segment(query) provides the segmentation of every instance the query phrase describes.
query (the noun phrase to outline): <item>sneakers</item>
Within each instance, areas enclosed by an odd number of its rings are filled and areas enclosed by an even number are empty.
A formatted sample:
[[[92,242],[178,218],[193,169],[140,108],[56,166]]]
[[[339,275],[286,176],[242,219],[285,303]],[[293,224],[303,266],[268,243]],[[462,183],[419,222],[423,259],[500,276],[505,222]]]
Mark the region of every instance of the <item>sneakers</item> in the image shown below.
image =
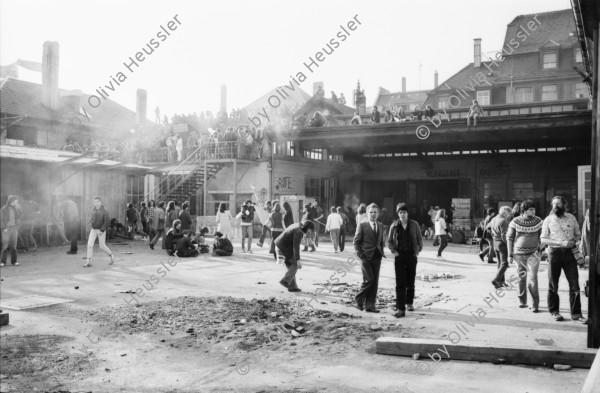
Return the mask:
[[[406,314],[405,311],[398,311],[392,315],[397,318],[405,317]]]
[[[562,321],[565,319],[558,313],[553,313],[552,316],[553,317],[555,321]]]
[[[81,266],[84,267],[92,267],[91,259],[86,259],[86,263],[83,265]]]
[[[20,263],[16,262],[11,265],[13,266],[20,266]]]
[[[582,316],[580,316],[578,317],[572,318],[573,321],[578,322],[583,324],[587,324],[588,323],[587,319]]]
[[[531,308],[533,313],[537,313],[539,312],[539,308],[536,306],[535,306]]]
[[[252,254],[253,254],[252,250],[250,248],[249,250],[248,248],[247,253]]]
[[[69,255],[73,255],[77,254],[77,251],[70,250],[65,253]]]
[[[410,305],[407,305],[407,310],[410,311],[414,311],[414,308],[412,304],[408,304]]]

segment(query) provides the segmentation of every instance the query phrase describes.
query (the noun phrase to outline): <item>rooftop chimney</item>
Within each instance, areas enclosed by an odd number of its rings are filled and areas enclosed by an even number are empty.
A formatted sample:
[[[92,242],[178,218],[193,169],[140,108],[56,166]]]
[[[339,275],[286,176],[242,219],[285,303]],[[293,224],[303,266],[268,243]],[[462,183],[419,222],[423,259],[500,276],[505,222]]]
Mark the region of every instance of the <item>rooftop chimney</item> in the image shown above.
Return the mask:
[[[137,89],[136,104],[136,125],[142,125],[146,121],[147,111],[147,91],[143,89]]]
[[[482,39],[478,38],[477,38],[475,39],[474,40],[474,67],[478,69],[481,65],[481,43]]]
[[[438,86],[438,72],[436,69],[434,72],[434,88],[437,88]]]
[[[220,112],[227,113],[226,105],[227,101],[227,89],[226,85],[221,85],[221,95]]]
[[[58,79],[59,73],[59,42],[54,42],[46,41],[43,45],[42,74],[42,102],[48,107],[55,110],[58,109],[59,101]]]
[[[406,92],[406,78],[404,77],[402,77],[402,91],[403,93]]]

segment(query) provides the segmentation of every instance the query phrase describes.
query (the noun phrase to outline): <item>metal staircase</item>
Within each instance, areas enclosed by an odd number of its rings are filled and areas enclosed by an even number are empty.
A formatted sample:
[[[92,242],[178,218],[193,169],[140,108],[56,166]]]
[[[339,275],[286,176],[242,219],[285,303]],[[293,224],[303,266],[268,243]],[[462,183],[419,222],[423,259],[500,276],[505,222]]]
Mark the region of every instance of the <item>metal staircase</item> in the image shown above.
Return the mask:
[[[217,143],[206,143],[191,152],[185,160],[167,167],[162,172],[162,180],[145,196],[144,200],[169,201],[174,199],[181,201],[189,200],[196,192],[200,188],[204,186],[205,172],[206,167],[206,180],[208,181],[213,178],[218,171],[233,159],[244,158],[245,153],[244,146],[236,142],[219,142]]]

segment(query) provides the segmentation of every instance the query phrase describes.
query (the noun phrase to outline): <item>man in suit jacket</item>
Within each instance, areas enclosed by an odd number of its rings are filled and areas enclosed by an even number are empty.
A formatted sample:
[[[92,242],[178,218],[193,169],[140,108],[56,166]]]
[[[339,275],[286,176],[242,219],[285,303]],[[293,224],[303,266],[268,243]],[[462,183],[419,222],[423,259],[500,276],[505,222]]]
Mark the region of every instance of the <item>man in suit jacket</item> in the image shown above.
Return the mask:
[[[379,210],[378,206],[372,202],[367,208],[367,212],[368,222],[359,223],[356,232],[353,244],[357,255],[362,262],[363,283],[359,292],[356,296],[356,306],[361,310],[365,309],[368,312],[380,313],[380,311],[375,308],[378,286],[379,275],[382,257],[385,257],[384,251],[383,224],[377,221]]]

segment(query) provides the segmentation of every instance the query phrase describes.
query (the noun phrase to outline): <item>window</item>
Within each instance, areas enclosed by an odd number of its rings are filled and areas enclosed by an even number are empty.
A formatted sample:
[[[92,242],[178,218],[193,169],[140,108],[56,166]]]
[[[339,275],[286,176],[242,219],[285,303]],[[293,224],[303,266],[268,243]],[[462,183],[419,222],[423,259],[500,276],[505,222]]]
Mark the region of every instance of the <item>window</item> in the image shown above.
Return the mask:
[[[329,161],[332,161],[343,162],[343,155],[329,155]]]
[[[438,99],[438,109],[450,108],[449,107],[449,96],[447,95],[443,95],[445,96],[439,96]]]
[[[515,103],[524,103],[533,102],[533,91],[532,87],[523,87],[519,88],[515,88]]]
[[[545,85],[543,86],[542,87],[542,101],[548,101],[557,100],[558,98],[557,85]]]
[[[295,142],[293,141],[288,141],[286,144],[286,149],[285,154],[288,156],[295,156]]]
[[[136,204],[142,201],[144,197],[144,182],[145,176],[128,175],[126,181],[126,197],[127,203],[131,203]]]
[[[316,198],[320,198],[321,196],[321,179],[317,178],[314,178],[306,177],[305,182],[305,195],[308,197]]]
[[[303,156],[306,158],[318,160],[322,160],[323,158],[323,153],[322,149],[312,149],[308,150],[304,150],[303,152]]]
[[[577,82],[576,84],[575,82],[575,98],[589,98],[589,89],[586,83],[581,82]]]
[[[534,190],[534,183],[513,183],[513,200],[535,199]]]
[[[484,105],[490,105],[490,90],[484,90],[482,91],[477,91],[477,100],[479,104],[479,105],[483,106]]]
[[[580,48],[576,48],[575,51],[575,62],[578,63],[582,63],[582,53]]]
[[[548,69],[557,68],[557,53],[546,53],[544,54],[543,55],[543,67],[544,69]]]

